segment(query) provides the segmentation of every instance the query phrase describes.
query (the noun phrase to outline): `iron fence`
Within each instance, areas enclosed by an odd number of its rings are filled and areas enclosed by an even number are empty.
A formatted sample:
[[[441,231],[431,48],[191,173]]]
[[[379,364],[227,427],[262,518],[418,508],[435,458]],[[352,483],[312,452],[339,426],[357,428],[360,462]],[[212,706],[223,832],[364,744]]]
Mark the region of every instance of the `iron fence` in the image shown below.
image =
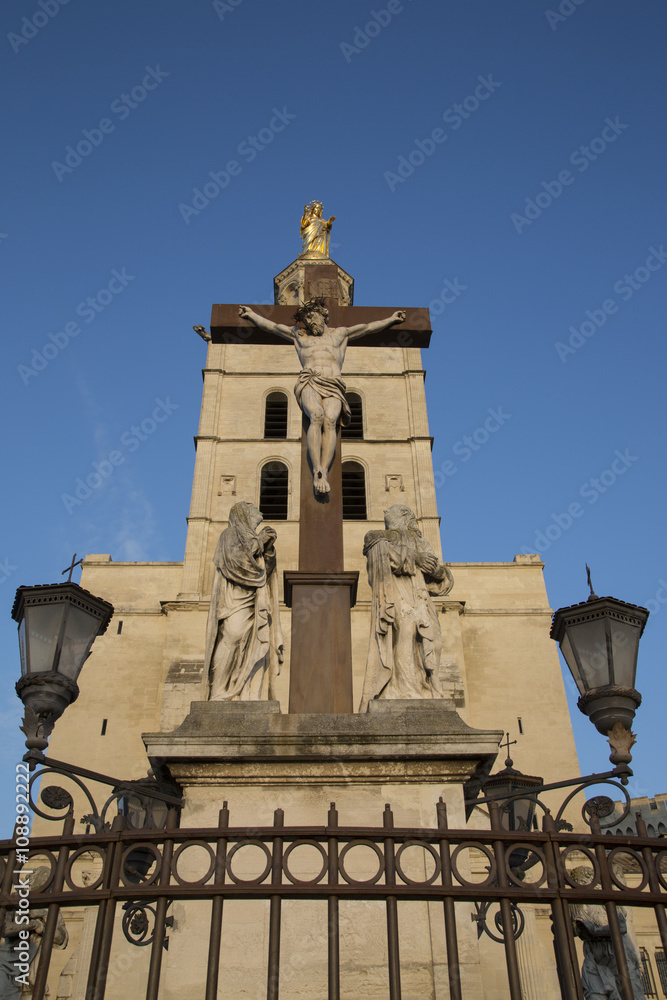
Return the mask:
[[[209,905],[207,954],[204,1000],[214,1000],[224,976],[220,956],[225,901],[244,899],[267,899],[269,907],[267,999],[278,1000],[280,990],[281,910],[284,900],[326,900],[328,915],[328,954],[317,959],[328,966],[328,1000],[339,1000],[341,989],[339,906],[345,900],[379,900],[385,908],[389,999],[401,1000],[401,947],[397,909],[406,901],[425,901],[442,905],[442,934],[446,950],[449,993],[452,1000],[463,1000],[455,903],[467,902],[476,906],[476,919],[483,924],[493,903],[498,909],[491,936],[503,944],[510,1000],[523,998],[516,945],[522,929],[521,907],[539,904],[550,906],[556,964],[562,1000],[584,1000],[569,905],[596,904],[605,907],[624,1000],[633,1000],[617,906],[653,908],[664,951],[658,973],[664,990],[664,954],[667,949],[667,841],[649,837],[638,814],[636,836],[603,835],[594,816],[590,833],[563,832],[547,814],[543,831],[506,832],[501,827],[499,810],[491,804],[491,829],[450,829],[444,802],[439,800],[434,828],[397,828],[391,808],[387,804],[379,827],[341,826],[333,802],[324,826],[286,826],[283,811],[276,808],[272,827],[232,827],[226,802],[215,828],[178,828],[178,811],[172,807],[163,830],[128,830],[121,815],[107,829],[83,835],[75,833],[73,815],[68,815],[59,836],[31,837],[28,857],[48,869],[48,876],[28,904],[46,912],[32,1000],[43,1000],[61,908],[93,908],[96,915],[85,1000],[104,1000],[118,907],[127,941],[151,949],[145,997],[158,1000],[172,902],[195,900]],[[10,913],[18,907],[16,884],[20,872],[14,840],[0,841],[1,905]],[[77,868],[83,855],[97,858],[95,880],[81,886]],[[249,846],[264,859],[252,876],[239,859]],[[307,846],[312,854],[307,874],[295,860],[295,850]],[[370,851],[373,865],[350,863],[355,847]],[[197,878],[185,856],[195,848],[199,853]],[[415,851],[422,860],[415,869]]]

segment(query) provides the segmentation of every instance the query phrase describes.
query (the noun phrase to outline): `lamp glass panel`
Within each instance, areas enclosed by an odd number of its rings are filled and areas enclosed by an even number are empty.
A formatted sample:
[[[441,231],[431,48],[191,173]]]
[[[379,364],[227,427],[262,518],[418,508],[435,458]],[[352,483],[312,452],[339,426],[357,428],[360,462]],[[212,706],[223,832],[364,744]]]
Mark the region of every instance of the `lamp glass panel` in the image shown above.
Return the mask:
[[[62,603],[55,604],[35,605],[25,609],[25,637],[28,653],[28,664],[27,673],[32,674],[50,671],[54,669],[55,659],[59,635],[66,606]]]
[[[567,632],[571,643],[578,655],[581,670],[583,689],[580,687],[581,692],[609,684],[609,670],[606,637],[606,618],[599,618],[587,622],[567,626]]]
[[[156,799],[151,800],[151,815],[153,828],[160,829],[165,828],[167,820],[168,808],[166,803]]]
[[[494,782],[492,777],[485,786],[485,794],[493,796],[498,801],[501,826],[509,832],[527,831],[531,829],[533,816],[535,809],[535,803],[533,799],[528,797],[514,798],[507,802],[509,797],[524,790],[523,784],[517,784],[510,776],[505,782]]]
[[[640,628],[631,624],[611,621],[611,630],[614,671],[613,683],[625,687],[634,688],[635,684]]]
[[[21,669],[22,676],[26,676],[28,671],[26,639],[26,627],[25,616],[19,624],[18,633],[20,657]]]
[[[140,796],[130,793],[123,796],[124,808],[124,813],[128,820],[131,827],[135,829],[143,829],[146,827],[147,811],[144,801]]]
[[[529,831],[535,804],[530,799],[522,798],[518,799],[514,799],[508,804],[509,808],[509,830],[514,831]]]
[[[585,687],[580,674],[578,665],[570,640],[568,632],[566,630],[560,643],[560,649],[581,695],[585,692]]]
[[[100,619],[79,608],[69,605],[59,669],[59,672],[76,682],[81,669],[99,629]]]

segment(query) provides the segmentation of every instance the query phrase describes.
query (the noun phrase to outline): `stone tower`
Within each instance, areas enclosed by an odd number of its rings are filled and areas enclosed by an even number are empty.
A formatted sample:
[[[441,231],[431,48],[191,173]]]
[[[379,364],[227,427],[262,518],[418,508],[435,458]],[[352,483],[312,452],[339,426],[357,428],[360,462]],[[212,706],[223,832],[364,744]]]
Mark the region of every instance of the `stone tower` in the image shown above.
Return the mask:
[[[115,615],[106,635],[98,640],[80,679],[81,696],[52,735],[53,755],[72,759],[91,754],[96,767],[139,776],[147,765],[141,732],[175,729],[187,715],[190,703],[203,697],[203,646],[213,570],[212,557],[232,505],[241,499],[260,504],[263,470],[268,501],[279,516],[266,518],[278,531],[279,574],[298,569],[302,415],[292,392],[299,365],[294,350],[287,344],[249,342],[249,330],[239,327],[238,306],[214,306],[206,361],[184,561],[115,563],[112,554],[86,556],[81,585],[114,603]],[[521,737],[514,755],[519,766],[550,779],[556,775],[552,746],[558,745],[558,775],[578,769],[556,649],[547,636],[550,613],[539,556],[516,555],[512,562],[447,564],[455,577],[452,592],[441,602],[443,642],[441,678],[462,717],[474,727],[510,730]],[[417,335],[398,328],[377,336],[378,346],[349,346],[343,371],[348,393],[356,397],[353,436],[342,435],[341,452],[350,517],[343,520],[344,569],[360,573],[356,601],[352,611],[353,704],[359,704],[368,644],[370,595],[362,553],[364,534],[383,527],[383,510],[400,501],[415,511],[421,531],[439,555],[441,551],[422,358]],[[333,260],[299,256],[274,279],[275,303],[292,313],[294,305],[321,292],[334,309],[353,305],[354,281]],[[281,614],[286,644],[285,666],[277,683],[282,711],[288,711],[290,610],[283,605]],[[365,308],[364,313],[385,315],[389,308]],[[278,427],[271,426],[272,414],[278,412]]]
[[[519,739],[513,755],[517,766],[548,781],[579,770],[556,648],[549,638],[550,611],[539,555],[517,555],[509,562],[446,564],[455,582],[449,594],[434,600],[443,633],[439,681],[447,696],[444,701],[374,702],[368,713],[358,714],[369,642],[371,594],[362,553],[366,532],[384,529],[384,509],[400,502],[414,511],[422,535],[442,558],[421,352],[430,335],[427,310],[407,308],[406,323],[347,349],[343,372],[354,420],[338,440],[339,472],[332,476],[332,490],[342,504],[342,571],[359,579],[349,592],[352,710],[290,711],[290,639],[300,622],[292,622],[290,574],[303,572],[304,544],[299,520],[313,485],[306,481],[301,412],[292,391],[300,366],[294,349],[239,319],[239,305],[214,305],[206,361],[191,502],[183,562],[115,562],[110,554],[86,556],[81,585],[115,605],[115,616],[80,676],[81,696],[54,730],[50,752],[58,759],[86,761],[87,766],[123,777],[143,777],[150,763],[166,766],[185,794],[182,826],[214,826],[223,800],[228,802],[233,825],[271,824],[274,808],[284,808],[286,823],[322,824],[333,800],[345,822],[372,825],[388,800],[401,826],[429,825],[439,796],[447,803],[452,828],[466,825],[464,797],[494,765],[499,737],[508,729]],[[233,505],[244,499],[257,505],[276,532],[285,659],[272,702],[207,702],[203,668],[206,627],[214,570],[212,557]],[[388,315],[394,307],[354,307],[354,279],[324,254],[304,253],[274,278],[275,305],[263,308],[266,316],[287,324],[297,305],[316,296],[325,300],[333,323],[366,322]],[[168,996],[186,996],[190,958],[172,934]],[[429,915],[425,905],[418,918],[420,946],[415,956],[415,982],[428,961]],[[252,974],[252,961],[240,952],[232,958],[231,983]],[[321,614],[320,593],[326,610],[327,592],[320,582],[309,594],[304,616]],[[471,949],[469,976],[480,983],[479,953]],[[294,988],[294,995],[308,995],[308,968]],[[366,961],[362,950],[354,960],[360,969]],[[320,684],[315,662],[310,684]],[[175,905],[175,921],[187,919]]]

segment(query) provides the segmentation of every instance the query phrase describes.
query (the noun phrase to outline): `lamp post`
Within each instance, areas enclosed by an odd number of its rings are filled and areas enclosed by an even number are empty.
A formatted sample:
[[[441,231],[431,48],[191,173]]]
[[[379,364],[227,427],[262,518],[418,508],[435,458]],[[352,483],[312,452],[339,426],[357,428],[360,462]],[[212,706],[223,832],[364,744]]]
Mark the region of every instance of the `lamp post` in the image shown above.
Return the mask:
[[[587,601],[557,610],[554,615],[550,635],[558,644],[579,691],[578,707],[608,740],[611,747],[610,759],[619,775],[630,776],[631,748],[635,741],[631,728],[635,713],[641,702],[641,696],[635,687],[638,647],[649,613],[647,609],[609,597],[600,598],[593,591],[587,566],[590,594]]]
[[[15,689],[25,708],[22,729],[26,736],[27,752],[23,758],[33,772],[39,764],[45,769],[34,775],[29,786],[44,773],[53,772],[70,776],[84,793],[94,811],[83,819],[98,832],[107,827],[106,812],[112,802],[117,802],[127,827],[134,829],[156,829],[165,825],[169,808],[176,809],[182,807],[182,800],[172,782],[152,772],[149,778],[125,781],[69,763],[48,758],[44,754],[55,723],[79,694],[77,680],[95,639],[106,630],[114,611],[110,603],[92,594],[70,580],[64,583],[18,588],[11,615],[18,624],[21,667],[21,676]],[[73,801],[70,793],[56,786],[48,786],[41,791],[41,800],[51,808],[73,810]],[[113,791],[100,813],[81,778],[111,786]],[[42,812],[30,799],[31,807],[46,820],[55,818]]]
[[[573,829],[562,817],[573,797],[586,788],[598,784],[608,784],[621,790],[627,800],[621,820],[629,813],[631,801],[625,786],[632,775],[630,750],[635,741],[631,728],[635,713],[641,702],[641,696],[635,687],[638,647],[649,613],[647,609],[609,597],[600,598],[593,592],[589,570],[586,566],[590,591],[587,601],[557,610],[554,614],[550,635],[558,643],[580,693],[578,706],[591,720],[601,734],[607,736],[611,749],[610,760],[614,767],[612,771],[569,779],[544,785],[541,778],[525,775],[514,769],[509,753],[510,741],[507,734],[505,769],[483,781],[483,796],[465,802],[470,809],[488,803],[500,827],[510,832],[531,831],[537,804],[548,818],[550,813],[537,794],[562,788],[573,788],[550,821],[554,830]],[[497,915],[495,921],[500,937],[494,935],[488,925],[488,902],[475,903],[476,911],[472,918],[478,922],[478,936],[485,932],[496,941],[504,938],[507,921]],[[581,814],[588,824],[594,815],[597,821],[614,813],[614,803],[607,797],[599,796],[586,802]],[[517,872],[531,868],[531,853],[523,846],[509,848],[509,867]],[[512,934],[516,939],[522,932],[523,920],[516,906],[512,911]],[[620,822],[616,817],[613,823],[599,824],[598,828]]]
[[[44,751],[48,745],[48,738],[56,721],[79,694],[77,679],[96,637],[105,631],[113,614],[113,606],[72,582],[18,588],[11,616],[19,625],[19,641],[22,676],[16,685],[16,690],[26,709],[23,729],[29,751]]]

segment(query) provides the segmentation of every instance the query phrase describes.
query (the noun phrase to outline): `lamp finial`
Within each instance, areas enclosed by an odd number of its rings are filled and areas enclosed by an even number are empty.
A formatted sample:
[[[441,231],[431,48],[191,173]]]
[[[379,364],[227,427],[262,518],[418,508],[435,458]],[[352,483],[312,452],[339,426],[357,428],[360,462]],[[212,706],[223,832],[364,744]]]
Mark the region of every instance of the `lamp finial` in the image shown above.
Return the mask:
[[[590,591],[588,601],[598,600],[600,598],[594,592],[591,580],[591,571],[589,566],[586,564],[587,581]]]

